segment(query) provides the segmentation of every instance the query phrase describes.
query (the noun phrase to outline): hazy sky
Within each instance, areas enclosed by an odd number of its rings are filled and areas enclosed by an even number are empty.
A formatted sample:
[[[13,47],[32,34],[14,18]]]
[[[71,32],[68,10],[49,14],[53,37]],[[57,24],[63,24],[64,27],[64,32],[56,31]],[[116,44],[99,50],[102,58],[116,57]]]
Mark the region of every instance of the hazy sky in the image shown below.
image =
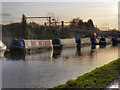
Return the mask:
[[[117,28],[118,26],[118,3],[116,2],[2,2],[2,13],[0,13],[1,16],[2,14],[3,24],[4,24],[12,22],[17,22],[21,20],[22,14],[25,14],[27,16],[47,16],[48,14],[49,13],[53,13],[58,19],[59,17],[59,21],[69,21],[73,18],[79,17],[83,19],[83,21],[86,21],[91,18],[98,27],[104,27]],[[42,23],[47,20],[44,19],[28,19],[32,21],[42,22]],[[10,0],[6,0],[4,1],[8,1]]]

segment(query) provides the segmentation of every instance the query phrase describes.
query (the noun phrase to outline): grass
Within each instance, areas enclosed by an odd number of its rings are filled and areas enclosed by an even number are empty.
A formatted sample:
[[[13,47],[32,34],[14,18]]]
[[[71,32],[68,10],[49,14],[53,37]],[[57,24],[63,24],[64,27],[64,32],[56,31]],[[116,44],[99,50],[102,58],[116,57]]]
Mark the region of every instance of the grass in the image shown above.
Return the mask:
[[[66,82],[68,83],[61,85],[57,86],[53,88],[50,88],[54,90],[58,88],[105,88],[108,84],[112,83],[110,82],[117,78],[120,73],[120,58],[118,59],[113,61],[101,67],[95,69],[88,73],[83,74],[85,75],[80,76],[75,80],[70,80]]]

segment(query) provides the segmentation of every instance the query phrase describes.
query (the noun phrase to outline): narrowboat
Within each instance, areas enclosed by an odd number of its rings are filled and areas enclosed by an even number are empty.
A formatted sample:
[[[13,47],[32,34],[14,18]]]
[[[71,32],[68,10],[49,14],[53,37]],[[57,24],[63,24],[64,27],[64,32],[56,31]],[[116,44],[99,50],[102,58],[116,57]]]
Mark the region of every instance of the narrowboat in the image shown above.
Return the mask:
[[[14,39],[10,47],[10,51],[25,51],[25,44],[23,39]]]
[[[62,49],[62,45],[60,41],[60,39],[54,39],[52,40],[53,50],[59,49]]]
[[[106,45],[106,39],[102,37],[101,39],[100,37],[99,44],[100,45]]]
[[[112,41],[113,46],[117,46],[118,42],[118,38],[116,37],[114,37],[113,36]]]

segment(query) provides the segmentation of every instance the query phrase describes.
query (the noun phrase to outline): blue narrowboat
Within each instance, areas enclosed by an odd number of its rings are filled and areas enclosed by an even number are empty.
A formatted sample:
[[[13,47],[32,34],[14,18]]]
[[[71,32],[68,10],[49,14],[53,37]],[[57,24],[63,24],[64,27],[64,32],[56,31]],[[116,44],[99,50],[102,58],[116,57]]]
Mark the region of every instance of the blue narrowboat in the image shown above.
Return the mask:
[[[17,50],[21,50],[19,51],[24,50],[25,50],[25,43],[23,39],[14,39],[10,47],[11,52],[12,51]]]

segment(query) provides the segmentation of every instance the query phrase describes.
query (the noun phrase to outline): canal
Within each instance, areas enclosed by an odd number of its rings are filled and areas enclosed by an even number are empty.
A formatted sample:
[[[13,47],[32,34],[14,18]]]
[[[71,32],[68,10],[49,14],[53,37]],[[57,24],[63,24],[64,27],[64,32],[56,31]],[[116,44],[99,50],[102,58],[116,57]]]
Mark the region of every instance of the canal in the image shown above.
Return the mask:
[[[40,53],[28,54],[24,55],[24,54],[18,52],[12,55],[5,55],[5,56],[2,60],[2,84],[3,88],[48,88],[56,86],[62,84],[67,83],[65,82],[71,79],[74,79],[83,74],[103,65],[108,63],[117,58],[118,58],[118,47],[114,47],[111,45],[107,45],[106,47],[102,48],[98,47],[100,46],[93,47],[89,46],[85,46],[78,50],[75,47],[71,48],[64,48],[61,50],[41,52]]]

